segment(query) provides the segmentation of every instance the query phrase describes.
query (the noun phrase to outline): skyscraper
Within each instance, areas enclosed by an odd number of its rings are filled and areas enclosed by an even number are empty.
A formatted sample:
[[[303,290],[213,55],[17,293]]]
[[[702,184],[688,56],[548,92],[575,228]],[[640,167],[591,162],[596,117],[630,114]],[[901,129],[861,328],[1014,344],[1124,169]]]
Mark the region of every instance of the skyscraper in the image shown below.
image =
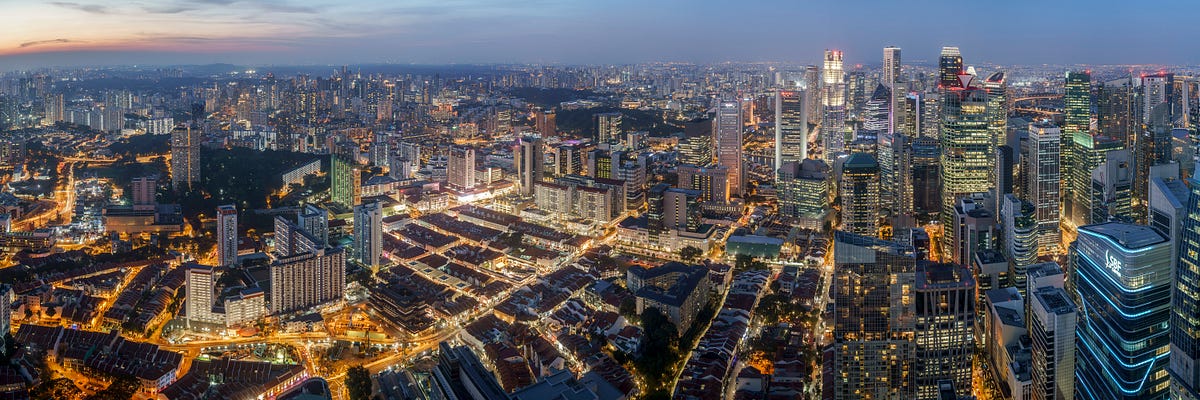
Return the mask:
[[[1174,273],[1170,328],[1170,371],[1172,378],[1172,399],[1200,399],[1200,327],[1200,180],[1194,175],[1189,179],[1190,183],[1185,202],[1180,210],[1183,217],[1179,227],[1178,236],[1173,236],[1177,249],[1172,255],[1177,261]],[[1157,178],[1151,181],[1155,182],[1169,193],[1181,191],[1178,185],[1174,190],[1164,187],[1177,180]],[[1157,207],[1153,197],[1150,202],[1155,224],[1170,218],[1166,215],[1159,217],[1155,212],[1164,207]],[[1158,214],[1167,214],[1159,210]]]
[[[1062,142],[1060,150],[1061,158],[1061,170],[1065,172],[1075,171],[1073,166],[1079,156],[1080,150],[1075,147],[1075,133],[1091,134],[1090,129],[1091,108],[1090,103],[1091,96],[1090,89],[1090,72],[1069,72],[1065,74],[1064,113],[1064,121],[1061,138]],[[1069,202],[1076,197],[1075,190],[1075,181],[1068,176],[1063,183],[1063,198]],[[1074,204],[1068,204],[1065,209],[1069,215],[1075,211],[1071,209]]]
[[[971,395],[972,359],[975,347],[973,331],[975,326],[976,284],[970,270],[960,265],[950,263],[940,264],[921,262],[916,265],[914,290],[915,324],[915,363],[917,399],[936,399],[938,380],[952,380],[959,396]]]
[[[988,119],[989,135],[992,139],[993,147],[1005,145],[1007,141],[1007,127],[1008,117],[1007,86],[1005,80],[1005,74],[1002,70],[992,74],[985,79],[983,83],[983,87],[986,91],[988,96]]]
[[[944,89],[959,87],[958,88],[964,87],[963,82],[960,81],[959,75],[963,73],[963,60],[958,47],[943,47],[939,59],[939,86]]]
[[[353,249],[352,256],[362,264],[374,268],[379,266],[382,252],[382,210],[379,202],[371,202],[355,206],[353,210],[353,221],[354,225],[353,238]]]
[[[728,171],[729,193],[741,195],[744,190],[745,175],[743,154],[742,115],[740,102],[736,101],[723,101],[718,104],[716,116],[714,120],[715,147],[717,164],[725,167]]]
[[[612,113],[599,113],[593,115],[593,121],[597,135],[597,139],[598,143],[609,143],[620,140],[622,136],[622,114],[617,111]]]
[[[270,309],[273,314],[295,311],[317,306],[330,301],[340,299],[343,295],[346,282],[345,254],[342,248],[329,248],[310,252],[306,252],[278,258],[269,267],[271,301]]]
[[[1026,268],[1030,265],[1036,263],[1038,254],[1038,224],[1036,218],[1036,209],[1033,204],[1012,194],[1005,194],[1002,199],[999,213],[1001,223],[1004,229],[1003,238],[1004,242],[1002,248],[1004,253],[1010,264],[1010,274],[1014,279],[1014,284],[1023,291],[1025,287]]]
[[[214,300],[214,287],[219,276],[213,267],[196,264],[187,264],[180,268],[185,268],[186,298],[186,309],[188,322],[216,323],[221,322],[212,310]]]
[[[800,161],[807,158],[808,142],[808,121],[805,91],[781,90],[776,93],[775,132],[775,161],[774,168],[778,169],[786,163],[792,161]]]
[[[1155,124],[1154,118],[1159,118],[1169,124],[1173,121],[1175,116],[1171,113],[1175,106],[1176,96],[1174,92],[1174,74],[1162,72],[1157,74],[1145,75],[1141,77],[1142,97],[1142,123],[1149,125]],[[1160,109],[1161,117],[1154,116],[1156,109]]]
[[[729,202],[729,174],[727,168],[722,165],[707,168],[684,164],[677,166],[678,186],[683,189],[698,190],[701,194],[701,201],[723,204]]]
[[[1080,312],[1077,323],[1076,398],[1093,399],[1167,399],[1169,394],[1167,366],[1169,357],[1172,277],[1171,266],[1171,244],[1163,234],[1148,226],[1110,222],[1078,228],[1078,238],[1072,246],[1072,275],[1070,281],[1080,302]]]
[[[330,189],[332,202],[349,209],[361,202],[361,177],[357,161],[349,154],[342,152],[335,152],[331,157]]]
[[[1096,223],[1114,220],[1129,222],[1134,220],[1134,215],[1132,207],[1132,188],[1135,176],[1134,164],[1132,156],[1128,150],[1109,151],[1104,161],[1092,171],[1091,185],[1088,189],[1090,200],[1090,215],[1089,222]]]
[[[1065,178],[1072,182],[1072,192],[1070,210],[1070,219],[1076,226],[1080,226],[1105,221],[1093,221],[1091,217],[1093,208],[1091,191],[1086,189],[1091,186],[1093,171],[1104,163],[1110,152],[1124,149],[1124,143],[1111,137],[1098,135],[1093,136],[1085,132],[1076,132],[1071,146],[1074,153],[1073,161],[1070,165],[1070,174]]]
[[[515,159],[517,165],[518,179],[518,186],[520,190],[520,194],[524,196],[531,196],[534,192],[534,184],[542,181],[543,166],[544,160],[543,146],[541,138],[533,136],[525,136],[520,139],[518,146],[518,150]]]
[[[1075,366],[1076,362],[1075,339],[1077,313],[1075,304],[1063,288],[1048,286],[1037,289],[1030,294],[1030,325],[1029,334],[1032,340],[1031,363],[1033,386],[1031,393],[1034,400],[1067,400],[1075,398]]]
[[[838,154],[845,150],[846,86],[844,82],[843,53],[838,50],[826,50],[824,56],[824,67],[822,71],[822,101],[823,109],[821,117],[821,133],[823,140],[824,158],[827,162],[832,164]]]
[[[889,46],[884,48],[881,83],[890,89],[895,90],[895,82],[900,79],[901,73],[901,48],[893,46]]]
[[[193,131],[189,125],[176,125],[171,134],[171,174],[173,187],[177,191],[192,190],[195,183],[199,182],[200,174],[199,147],[201,139],[199,130]]]
[[[913,205],[914,213],[927,215],[932,214],[935,219],[942,210],[941,151],[938,141],[932,137],[915,137],[909,147],[909,171],[913,194]]]
[[[1035,207],[1035,217],[1038,227],[1039,255],[1056,254],[1062,238],[1059,223],[1061,217],[1060,196],[1061,175],[1059,168],[1060,129],[1048,122],[1030,123],[1028,153],[1024,156],[1027,181],[1024,185],[1026,193],[1025,198],[1032,202]]]
[[[989,105],[987,91],[972,85],[973,75],[961,74],[957,76],[961,82],[959,86],[944,88],[942,97],[941,140],[942,146],[941,161],[942,219],[945,227],[950,225],[957,199],[970,194],[988,192],[993,188],[991,167],[994,159],[994,144],[990,135],[989,120]],[[950,235],[945,235],[942,240],[948,240]],[[945,243],[944,248],[950,248],[949,243]]]
[[[238,255],[238,213],[235,205],[220,205],[217,210],[217,263],[221,266],[230,266],[236,264]]]
[[[474,187],[476,182],[475,171],[475,151],[472,147],[456,146],[451,147],[447,167],[448,184],[456,188],[463,189],[469,189]]]
[[[880,207],[890,212],[894,212],[897,208],[896,204],[898,196],[897,189],[897,163],[895,147],[895,137],[890,123],[892,94],[889,89],[880,83],[876,88],[867,102],[862,113],[863,124],[860,132],[875,138],[875,154],[880,170]]]
[[[913,309],[914,303],[912,296],[904,294],[915,284],[915,260],[913,247],[866,236],[840,231],[834,231],[834,285],[833,372],[832,387],[825,386],[821,392],[835,399],[889,398],[914,399],[916,392],[916,377]]]
[[[873,157],[865,153],[853,153],[845,161],[843,165],[839,192],[841,200],[842,221],[841,230],[861,235],[874,236],[880,235],[878,231],[880,170],[879,165]]]
[[[830,178],[829,172],[830,168],[823,161],[815,159],[807,159],[800,162],[795,161],[784,163],[777,173],[776,185],[779,201],[779,215],[793,219],[796,225],[810,229],[821,229],[830,216],[831,210],[829,202]]]

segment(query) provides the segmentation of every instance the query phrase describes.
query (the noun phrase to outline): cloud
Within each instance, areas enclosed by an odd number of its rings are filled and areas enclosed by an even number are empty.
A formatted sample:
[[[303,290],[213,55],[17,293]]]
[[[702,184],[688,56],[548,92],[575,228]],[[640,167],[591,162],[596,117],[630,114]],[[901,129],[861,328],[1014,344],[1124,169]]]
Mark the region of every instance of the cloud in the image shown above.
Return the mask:
[[[57,1],[49,3],[58,6],[63,7],[96,14],[108,14],[110,10],[105,6],[97,4],[83,4],[71,2],[65,2]]]
[[[197,10],[198,8],[193,7],[185,5],[171,5],[173,6],[155,7],[143,7],[143,10],[149,13],[160,14],[176,14],[191,11]]]
[[[37,46],[57,44],[72,43],[80,43],[81,41],[72,40],[63,38],[55,39],[34,41],[21,43],[18,48],[24,48]]]

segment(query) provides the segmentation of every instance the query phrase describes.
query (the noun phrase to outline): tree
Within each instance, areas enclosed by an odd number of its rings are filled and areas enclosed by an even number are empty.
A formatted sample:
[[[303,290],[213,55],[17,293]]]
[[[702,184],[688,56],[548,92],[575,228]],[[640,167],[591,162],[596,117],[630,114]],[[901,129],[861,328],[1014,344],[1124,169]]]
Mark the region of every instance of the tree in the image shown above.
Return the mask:
[[[632,322],[636,322],[639,317],[636,310],[636,300],[632,295],[623,299],[619,307],[619,311],[620,315],[624,316],[628,321]]]
[[[347,369],[345,384],[349,393],[350,400],[369,400],[372,393],[372,384],[370,375],[366,368],[360,365]]]
[[[89,397],[88,400],[120,400],[131,399],[138,390],[141,385],[137,378],[127,375],[120,375],[115,377],[110,385],[106,388]]]
[[[735,269],[739,271],[752,270],[762,270],[767,269],[767,264],[750,255],[746,254],[738,254],[735,259]]]
[[[696,247],[692,246],[686,246],[680,250],[680,256],[683,260],[688,261],[693,261],[699,257],[703,254],[702,250]]]

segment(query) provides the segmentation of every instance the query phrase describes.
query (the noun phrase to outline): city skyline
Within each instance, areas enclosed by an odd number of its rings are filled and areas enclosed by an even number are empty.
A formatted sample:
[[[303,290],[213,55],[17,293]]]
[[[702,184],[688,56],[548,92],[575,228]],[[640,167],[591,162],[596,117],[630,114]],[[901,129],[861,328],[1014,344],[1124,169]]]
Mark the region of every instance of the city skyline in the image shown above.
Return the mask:
[[[452,2],[405,1],[401,4],[379,1],[348,2],[249,0],[154,1],[114,4],[96,0],[7,3],[9,21],[0,24],[0,70],[55,66],[134,64],[200,64],[223,62],[254,65],[372,63],[452,64],[457,63],[516,63],[595,64],[665,61],[689,62],[762,61],[817,63],[821,49],[843,49],[848,66],[880,63],[879,49],[890,45],[904,48],[906,63],[934,63],[940,46],[959,46],[974,63],[1059,64],[1200,64],[1200,45],[1185,40],[1187,9],[1200,6],[1180,4],[1180,12],[1162,13],[1163,7],[1127,7],[1115,2],[1036,4],[1037,13],[1014,3],[1001,8],[938,1],[873,5],[869,13],[843,4],[795,4],[760,2],[736,9],[744,11],[745,21],[729,20],[728,9],[712,2],[640,4],[623,0],[599,3],[573,2],[525,2],[505,4],[467,0]],[[1116,24],[1124,26],[1154,25],[1156,29],[1095,29]],[[1072,12],[1081,18],[1061,19]],[[894,32],[885,39],[878,32]]]

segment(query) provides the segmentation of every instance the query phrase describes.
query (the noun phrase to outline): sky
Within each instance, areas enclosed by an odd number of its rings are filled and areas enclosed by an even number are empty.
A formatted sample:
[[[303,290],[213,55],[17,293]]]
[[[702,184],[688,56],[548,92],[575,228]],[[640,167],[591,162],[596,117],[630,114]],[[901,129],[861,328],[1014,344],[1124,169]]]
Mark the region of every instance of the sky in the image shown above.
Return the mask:
[[[900,46],[905,61],[934,61],[942,45],[959,46],[967,63],[1036,64],[1200,64],[1200,44],[1193,19],[1200,14],[1200,1],[1046,1],[1016,0],[992,2],[914,0],[909,1],[707,0],[11,0],[0,0],[0,70],[43,66],[230,63],[240,65],[395,63],[435,64],[490,63],[621,64],[654,61],[712,62],[735,61],[766,61],[818,63],[825,48],[843,49],[847,63],[878,63],[885,45]]]

